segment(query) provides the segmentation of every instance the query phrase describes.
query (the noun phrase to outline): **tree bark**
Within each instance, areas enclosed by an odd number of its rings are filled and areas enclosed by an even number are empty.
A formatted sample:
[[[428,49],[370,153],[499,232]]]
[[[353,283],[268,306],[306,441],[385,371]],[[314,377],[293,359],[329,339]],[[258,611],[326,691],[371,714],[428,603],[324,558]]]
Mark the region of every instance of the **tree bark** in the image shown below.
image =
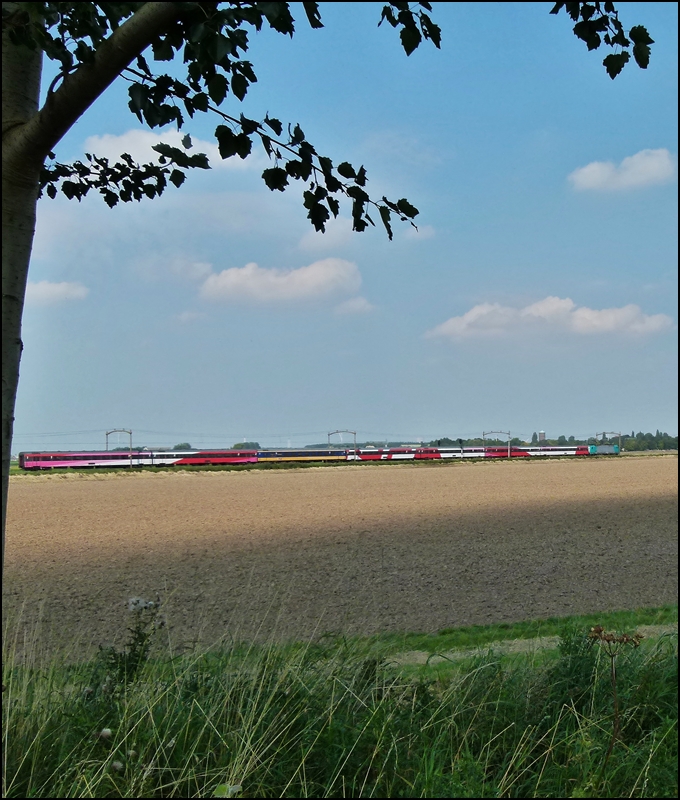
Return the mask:
[[[42,53],[12,44],[3,32],[2,55],[2,109],[3,131],[2,204],[2,413],[2,558],[4,564],[5,525],[15,404],[22,347],[21,325],[30,257],[34,234],[40,169],[44,158],[24,153],[22,157],[6,158],[15,149],[12,145],[21,134],[22,127],[38,112],[42,59]]]
[[[3,32],[2,116],[3,124],[2,149],[3,170],[2,181],[2,445],[2,563],[4,567],[5,528],[14,415],[22,348],[21,325],[35,225],[40,173],[45,158],[78,119],[136,57],[146,49],[156,36],[165,31],[185,10],[183,3],[151,2],[145,4],[118,28],[99,46],[92,64],[84,65],[65,77],[60,87],[48,96],[43,108],[39,110],[42,52],[13,44],[7,34]],[[19,10],[24,3],[3,3],[3,10]]]

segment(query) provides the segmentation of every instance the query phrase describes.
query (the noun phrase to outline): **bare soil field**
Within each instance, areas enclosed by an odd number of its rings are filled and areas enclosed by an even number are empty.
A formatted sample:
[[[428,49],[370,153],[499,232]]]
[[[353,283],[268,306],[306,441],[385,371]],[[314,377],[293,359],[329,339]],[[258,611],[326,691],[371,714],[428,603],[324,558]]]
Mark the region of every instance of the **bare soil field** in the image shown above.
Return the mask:
[[[677,456],[630,458],[417,465],[358,465],[279,471],[47,475],[18,476],[11,478],[2,613],[8,629],[33,638],[38,630],[41,646],[86,654],[99,644],[121,643],[129,618],[125,609],[127,598],[162,596],[170,639],[178,649],[198,640],[205,645],[221,639],[306,638],[330,632],[367,635],[389,631],[433,632],[449,627],[677,603]]]

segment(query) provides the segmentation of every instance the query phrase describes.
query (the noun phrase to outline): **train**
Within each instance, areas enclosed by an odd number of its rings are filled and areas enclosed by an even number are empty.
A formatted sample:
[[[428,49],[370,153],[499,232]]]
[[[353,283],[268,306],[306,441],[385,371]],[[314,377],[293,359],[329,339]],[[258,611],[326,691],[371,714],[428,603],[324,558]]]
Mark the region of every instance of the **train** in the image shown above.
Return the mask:
[[[618,445],[601,444],[597,445],[553,446],[520,446],[436,447],[423,446],[382,448],[376,447],[309,449],[270,449],[252,450],[216,449],[168,450],[136,449],[108,451],[44,451],[19,453],[18,464],[22,470],[33,471],[55,469],[139,468],[148,467],[184,467],[309,462],[325,463],[329,462],[424,461],[462,459],[540,458],[578,456],[615,455],[619,453]]]

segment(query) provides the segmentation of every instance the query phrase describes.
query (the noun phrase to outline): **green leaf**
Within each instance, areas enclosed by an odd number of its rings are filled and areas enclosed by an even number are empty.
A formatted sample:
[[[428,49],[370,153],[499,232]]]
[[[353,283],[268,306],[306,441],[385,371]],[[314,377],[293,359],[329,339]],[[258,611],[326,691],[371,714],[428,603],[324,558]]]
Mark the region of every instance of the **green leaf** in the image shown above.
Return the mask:
[[[356,173],[352,165],[347,162],[343,162],[337,166],[337,172],[343,177],[347,179],[353,179],[356,177]]]
[[[64,181],[61,187],[63,194],[69,199],[73,199],[78,193],[78,185],[71,181]]]
[[[304,141],[299,144],[298,149],[298,154],[301,159],[305,161],[312,162],[313,158],[316,153],[315,148],[308,142]]]
[[[327,157],[321,156],[319,159],[319,163],[324,174],[324,176],[330,175],[333,167],[331,159]]]
[[[422,31],[425,36],[433,42],[438,49],[440,49],[441,41],[441,30],[439,26],[432,22],[430,18],[426,14],[420,13],[419,17]]]
[[[149,127],[154,128],[163,122],[163,118],[161,110],[157,104],[148,102],[142,112],[145,120]]]
[[[191,138],[189,134],[186,134],[182,139],[182,146],[186,149],[191,149],[193,145],[192,142]]]
[[[159,39],[154,42],[152,46],[155,61],[171,61],[174,57],[174,50],[167,36],[165,39]]]
[[[308,180],[312,171],[312,164],[310,161],[296,160],[291,160],[286,163],[285,169],[288,175],[296,179]]]
[[[136,59],[137,68],[151,78],[153,75],[144,56],[140,54]]]
[[[334,197],[329,195],[326,200],[327,203],[334,217],[337,218],[339,211],[339,204],[338,200]]]
[[[260,138],[263,146],[269,157],[271,157],[272,153],[272,142],[271,138],[267,135],[260,133]]]
[[[650,58],[650,47],[646,44],[636,43],[633,48],[633,55],[636,62],[640,68],[645,69],[648,67]]]
[[[130,99],[129,108],[139,117],[141,111],[148,101],[149,91],[149,87],[143,84],[135,83],[129,87],[128,92]]]
[[[368,227],[368,223],[360,216],[353,216],[353,230],[358,232],[362,232]]]
[[[402,44],[407,56],[410,56],[413,51],[418,47],[422,40],[421,34],[414,25],[413,27],[408,26],[403,28],[400,33],[400,37]]]
[[[311,27],[314,29],[324,28],[320,15],[317,2],[303,2],[303,6]]]
[[[291,135],[290,143],[294,146],[302,143],[305,139],[304,133],[298,124],[296,124]]]
[[[210,97],[216,105],[220,105],[226,96],[228,89],[228,82],[225,76],[220,73],[217,73],[208,80],[207,85],[208,93]]]
[[[229,127],[220,124],[215,131],[215,136],[218,142],[218,149],[222,159],[226,159],[233,156],[237,153],[237,146],[236,142],[237,136]]]
[[[383,7],[380,21],[379,21],[378,25],[379,27],[386,18],[392,27],[397,27],[398,22],[391,7],[387,5]]]
[[[244,75],[249,82],[253,83],[257,82],[257,78],[252,67],[251,62],[245,61],[239,61],[235,66],[235,71],[237,71]]]
[[[630,58],[630,54],[627,52],[623,52],[619,54],[610,54],[603,60],[603,64],[610,78],[613,79],[621,72],[623,68]]]
[[[279,119],[273,118],[269,118],[267,114],[264,120],[264,124],[266,124],[277,136],[281,136],[282,132],[282,124]]]
[[[356,201],[362,203],[362,204],[369,201],[369,195],[362,189],[357,186],[352,186],[347,189],[347,195],[352,198]]]
[[[189,31],[188,38],[190,43],[197,43],[210,31],[203,22],[199,22],[191,27]]]
[[[275,167],[273,168],[265,169],[261,175],[269,189],[273,191],[276,190],[283,192],[288,184],[288,176],[285,169]]]
[[[294,21],[288,8],[288,3],[284,2],[258,2],[256,5],[258,10],[264,14],[271,27],[281,33],[290,35],[292,38],[294,31]]]
[[[309,210],[308,216],[314,227],[319,232],[325,232],[325,224],[330,217],[329,210],[320,202],[315,202]]]
[[[248,90],[248,81],[243,75],[236,73],[238,74],[232,74],[231,83],[231,87],[234,95],[242,102]]]
[[[586,21],[590,20],[595,13],[597,9],[593,6],[586,3],[581,4],[581,15],[582,19]]]
[[[207,47],[208,52],[216,64],[217,63],[221,62],[224,57],[232,52],[232,46],[230,41],[227,37],[220,33],[219,33],[211,37]]]
[[[117,204],[119,199],[117,195],[113,192],[104,188],[101,192],[104,199],[109,208],[113,208]]]
[[[588,21],[581,21],[574,26],[573,31],[576,36],[585,42],[589,51],[596,49],[601,45],[601,38],[595,28],[595,24]]]
[[[650,37],[648,32],[644,26],[635,26],[630,29],[629,34],[630,38],[635,44],[650,45],[654,43],[654,40]]]
[[[391,216],[389,208],[383,206],[379,206],[379,210],[382,221],[388,235],[390,242],[393,238],[393,234],[390,222]]]
[[[396,205],[400,212],[405,216],[409,218],[413,218],[419,214],[419,210],[409,203],[407,199],[403,198],[398,200]]]
[[[567,12],[574,22],[579,19],[581,3],[579,2],[567,2],[564,3]]]
[[[620,30],[617,30],[616,34],[611,37],[611,46],[618,45],[622,47],[629,47],[631,43],[623,31],[622,27],[619,24]]]
[[[183,184],[186,178],[185,174],[179,170],[173,170],[169,176],[169,180],[178,188]]]
[[[207,94],[200,92],[194,95],[192,99],[193,107],[198,110],[204,112],[208,112],[209,103],[209,99]]]
[[[258,130],[260,125],[257,121],[247,118],[242,114],[240,116],[240,124],[243,132],[248,135]]]
[[[219,126],[216,130],[216,137],[218,140],[218,147],[221,157],[225,159],[238,154],[243,160],[249,155],[252,149],[252,140],[244,133],[235,134],[226,126]]]
[[[363,165],[362,165],[359,170],[356,176],[355,181],[357,185],[362,187],[366,185],[367,179],[367,174],[365,169]]]
[[[187,162],[187,167],[206,169],[210,169],[210,164],[207,155],[204,153],[198,153],[188,157]]]
[[[237,152],[241,159],[245,159],[251,152],[252,148],[252,141],[247,135],[242,133],[237,136],[237,145],[238,147]]]

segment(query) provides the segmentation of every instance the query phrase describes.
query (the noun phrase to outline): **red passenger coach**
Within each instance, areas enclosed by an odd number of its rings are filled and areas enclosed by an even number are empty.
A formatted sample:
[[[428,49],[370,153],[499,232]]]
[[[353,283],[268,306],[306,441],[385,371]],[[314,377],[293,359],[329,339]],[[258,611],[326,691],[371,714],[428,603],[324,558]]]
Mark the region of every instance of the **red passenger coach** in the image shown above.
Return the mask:
[[[173,463],[176,466],[205,466],[235,464],[257,463],[258,459],[258,451],[201,451],[199,452],[185,455],[179,460]]]

